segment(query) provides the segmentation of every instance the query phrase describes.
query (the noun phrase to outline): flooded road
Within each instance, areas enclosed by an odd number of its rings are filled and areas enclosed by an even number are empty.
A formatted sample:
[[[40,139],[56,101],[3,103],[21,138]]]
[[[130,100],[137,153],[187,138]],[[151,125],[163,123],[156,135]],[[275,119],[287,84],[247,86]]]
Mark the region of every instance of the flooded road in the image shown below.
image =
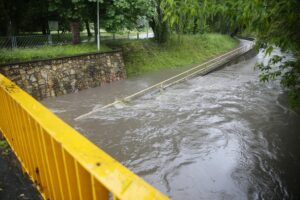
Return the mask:
[[[104,87],[91,89],[72,94],[45,100],[42,103],[108,153],[161,191],[173,199],[300,199],[300,130],[300,117],[288,109],[286,94],[277,82],[265,83],[258,82],[258,72],[253,69],[256,62],[265,59],[261,53],[255,57],[227,67],[202,77],[195,78],[169,88],[160,93],[148,94],[125,105],[120,105],[93,113],[84,119],[75,121],[74,118],[113,101],[115,97],[130,94],[149,86],[164,79],[167,74],[172,73],[177,74],[175,70],[150,74],[146,76],[118,82]]]

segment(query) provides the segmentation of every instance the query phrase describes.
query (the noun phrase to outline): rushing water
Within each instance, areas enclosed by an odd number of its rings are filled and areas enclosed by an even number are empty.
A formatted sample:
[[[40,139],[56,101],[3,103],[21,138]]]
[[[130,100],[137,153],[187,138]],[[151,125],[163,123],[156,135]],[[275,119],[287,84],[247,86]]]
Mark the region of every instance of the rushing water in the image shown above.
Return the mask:
[[[75,122],[74,118],[106,104],[113,100],[115,96],[130,94],[148,86],[164,78],[166,73],[158,73],[139,78],[126,80],[103,87],[88,90],[52,99],[48,99],[42,102],[92,141],[126,166],[173,199],[296,199],[300,198],[300,140],[300,117],[288,109],[285,93],[277,82],[267,83],[261,83],[258,79],[258,72],[253,69],[256,61],[265,59],[261,53],[255,57],[227,67],[202,77],[197,77],[167,89],[160,93],[154,93],[146,95],[125,105],[121,105],[96,112],[84,119]]]

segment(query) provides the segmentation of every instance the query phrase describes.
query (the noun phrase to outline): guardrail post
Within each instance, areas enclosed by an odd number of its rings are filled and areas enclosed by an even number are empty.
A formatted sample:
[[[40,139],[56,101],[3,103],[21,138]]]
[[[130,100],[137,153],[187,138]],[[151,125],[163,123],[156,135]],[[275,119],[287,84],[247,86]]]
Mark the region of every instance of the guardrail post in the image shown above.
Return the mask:
[[[147,25],[147,40],[149,37],[149,29]]]
[[[48,37],[48,44],[51,45],[53,44],[52,39],[52,35],[50,34],[46,37]]]
[[[11,38],[12,48],[17,48],[17,41],[16,36],[12,36]]]

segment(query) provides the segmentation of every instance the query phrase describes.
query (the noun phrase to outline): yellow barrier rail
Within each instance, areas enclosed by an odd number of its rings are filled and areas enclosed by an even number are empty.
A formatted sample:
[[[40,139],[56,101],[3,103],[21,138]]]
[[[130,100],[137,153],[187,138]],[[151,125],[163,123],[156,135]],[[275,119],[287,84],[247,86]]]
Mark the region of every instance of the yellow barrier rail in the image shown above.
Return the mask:
[[[68,125],[53,114],[38,102],[4,76],[0,74],[0,127],[1,131],[13,150],[25,171],[35,183],[38,189],[41,193],[44,199],[55,199],[59,200],[68,199],[76,200],[103,199],[130,199],[139,200],[143,199],[150,200],[150,199],[163,200],[168,198],[123,166]]]

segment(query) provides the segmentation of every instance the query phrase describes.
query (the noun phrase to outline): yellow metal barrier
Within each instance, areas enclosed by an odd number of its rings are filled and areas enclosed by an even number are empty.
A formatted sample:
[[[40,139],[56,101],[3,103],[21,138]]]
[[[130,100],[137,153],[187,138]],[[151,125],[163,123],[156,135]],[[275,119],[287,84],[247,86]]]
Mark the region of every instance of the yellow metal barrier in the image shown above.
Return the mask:
[[[155,189],[115,160],[53,114],[47,109],[4,76],[0,74],[0,128],[5,137],[21,163],[23,168],[29,175],[36,184],[44,199],[58,199],[56,200],[70,199],[74,200],[79,199],[83,200],[96,199],[132,199],[136,200],[145,199],[153,199],[162,200],[168,198]]]

